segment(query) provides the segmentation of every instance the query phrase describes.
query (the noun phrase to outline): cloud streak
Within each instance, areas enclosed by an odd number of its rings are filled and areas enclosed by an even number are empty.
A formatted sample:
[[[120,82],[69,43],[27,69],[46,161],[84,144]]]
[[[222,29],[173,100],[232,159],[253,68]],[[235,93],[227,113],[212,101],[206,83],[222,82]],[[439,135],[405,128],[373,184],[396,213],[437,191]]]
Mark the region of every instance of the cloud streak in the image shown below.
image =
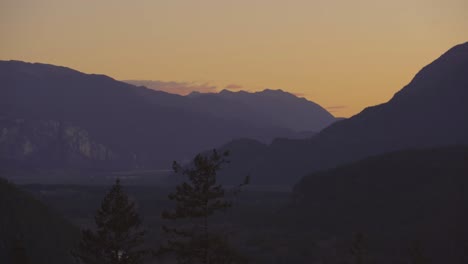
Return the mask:
[[[235,84],[230,84],[226,86],[225,89],[232,90],[240,90],[244,87],[243,86]]]
[[[209,93],[216,93],[220,91],[218,87],[207,82],[206,83],[188,82],[177,82],[173,81],[167,82],[155,80],[124,80],[122,81],[130,84],[140,86],[144,86],[150,89],[176,94],[182,95],[186,95],[192,92]],[[235,91],[246,90],[242,85],[234,84],[229,84],[224,87],[224,89]]]
[[[327,110],[332,113],[334,112],[338,112],[347,108],[349,106],[343,105],[338,105],[336,106],[331,106],[325,107],[326,109]]]
[[[214,93],[218,91],[217,86],[211,85],[208,83],[184,82],[166,82],[154,80],[124,80],[123,82],[139,86],[144,86],[150,89],[162,91],[175,94],[185,95],[189,94],[194,91],[205,93]]]

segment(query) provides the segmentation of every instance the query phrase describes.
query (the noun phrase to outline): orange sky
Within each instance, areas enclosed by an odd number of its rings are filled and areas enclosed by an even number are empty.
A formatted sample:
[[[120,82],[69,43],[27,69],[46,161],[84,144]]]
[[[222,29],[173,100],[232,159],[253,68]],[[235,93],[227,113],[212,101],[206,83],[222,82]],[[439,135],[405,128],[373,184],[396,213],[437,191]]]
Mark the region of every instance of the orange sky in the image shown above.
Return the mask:
[[[336,116],[351,116],[367,106],[385,102],[398,90],[408,83],[417,71],[454,45],[468,41],[468,0],[394,0],[390,1],[368,0],[320,0],[281,0],[86,0],[0,0],[0,58],[49,63],[66,66],[88,73],[102,73],[121,80],[133,79],[170,81],[222,88],[229,85],[240,86],[248,90],[260,90],[264,88],[281,89],[303,96],[333,111]]]

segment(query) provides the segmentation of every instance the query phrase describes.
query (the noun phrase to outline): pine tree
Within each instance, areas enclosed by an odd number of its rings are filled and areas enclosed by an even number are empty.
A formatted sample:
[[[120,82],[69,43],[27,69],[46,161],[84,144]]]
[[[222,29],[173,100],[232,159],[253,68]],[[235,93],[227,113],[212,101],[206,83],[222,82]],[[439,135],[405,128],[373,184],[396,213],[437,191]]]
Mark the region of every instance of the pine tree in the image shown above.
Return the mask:
[[[88,229],[82,231],[82,239],[77,248],[73,253],[76,258],[82,263],[87,264],[138,264],[143,263],[143,260],[148,251],[142,248],[145,231],[140,230],[141,221],[135,209],[135,204],[131,202],[123,190],[119,180],[117,180],[115,184],[103,199],[101,207],[97,212],[95,219],[97,230],[94,232]]]
[[[163,226],[163,230],[169,237],[167,243],[160,248],[159,254],[174,253],[178,263],[188,263],[195,264],[199,263],[208,264],[239,263],[241,258],[230,246],[226,235],[210,229],[209,220],[210,216],[219,211],[223,211],[231,207],[233,204],[225,199],[225,189],[219,184],[217,184],[217,174],[224,164],[228,163],[227,157],[228,153],[219,154],[215,149],[210,155],[198,155],[193,159],[193,168],[183,168],[175,161],[173,167],[175,173],[180,173],[188,178],[188,182],[184,182],[177,186],[175,193],[169,194],[169,199],[176,202],[174,210],[163,212],[162,217],[165,220],[169,220],[176,224],[181,224],[175,227]],[[247,177],[244,183],[238,186],[239,188],[248,183],[249,178]]]

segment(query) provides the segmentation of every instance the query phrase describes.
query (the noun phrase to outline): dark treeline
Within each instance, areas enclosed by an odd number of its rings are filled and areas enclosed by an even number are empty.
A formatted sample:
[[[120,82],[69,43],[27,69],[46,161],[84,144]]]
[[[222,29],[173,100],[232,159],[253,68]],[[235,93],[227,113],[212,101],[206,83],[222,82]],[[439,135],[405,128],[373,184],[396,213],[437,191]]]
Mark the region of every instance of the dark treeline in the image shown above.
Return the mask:
[[[193,161],[193,168],[184,168],[175,161],[173,165],[174,172],[182,174],[186,179],[180,184],[176,186],[176,191],[168,195],[168,199],[175,202],[175,208],[163,211],[161,218],[171,223],[162,226],[164,241],[158,249],[150,250],[144,246],[145,231],[141,229],[141,219],[136,210],[134,202],[130,201],[118,180],[104,198],[95,218],[95,231],[88,229],[82,230],[82,237],[77,248],[71,252],[80,264],[139,264],[156,257],[161,262],[166,261],[180,263],[213,263],[225,264],[246,263],[247,259],[234,249],[230,244],[227,232],[212,225],[211,218],[216,212],[226,210],[232,206],[232,202],[226,199],[226,190],[216,181],[216,175],[223,165],[228,163],[227,157],[228,153],[219,154],[215,149],[210,155],[197,155]],[[242,186],[249,184],[247,179],[234,190],[236,194]]]
[[[33,196],[2,180],[0,206],[3,215],[0,232],[0,260],[8,260],[6,263],[190,263],[350,263],[466,263],[467,239],[467,198],[466,191],[468,170],[466,162],[468,150],[465,146],[435,149],[399,152],[372,158],[306,177],[294,189],[293,196],[289,193],[257,190],[241,179],[238,186],[222,186],[217,182],[218,172],[228,165],[228,155],[215,152],[196,156],[190,166],[184,167],[174,162],[174,170],[180,179],[175,189],[147,186],[124,186],[125,182],[117,181],[111,188],[95,186],[46,186],[36,185],[24,186]],[[37,200],[34,196],[71,220],[75,225],[70,225]],[[80,226],[84,229],[78,234],[75,226]]]

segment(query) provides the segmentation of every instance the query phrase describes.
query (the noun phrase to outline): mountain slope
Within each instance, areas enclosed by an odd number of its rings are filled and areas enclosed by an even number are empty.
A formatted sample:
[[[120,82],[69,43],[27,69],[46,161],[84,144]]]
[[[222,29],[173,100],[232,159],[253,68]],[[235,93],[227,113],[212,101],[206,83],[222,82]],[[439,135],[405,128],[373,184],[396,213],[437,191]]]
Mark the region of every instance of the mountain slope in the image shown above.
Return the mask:
[[[237,122],[244,122],[259,127],[266,127],[284,136],[294,135],[294,131],[291,127],[285,126],[276,120],[271,119],[262,114],[259,107],[251,107],[242,103],[220,97],[215,94],[203,94],[197,93],[195,97],[194,93],[184,96],[153,90],[139,86],[141,87],[136,87],[137,93],[145,98],[145,100],[153,104],[170,108],[182,109],[187,112],[192,113],[197,113],[202,115],[209,116],[224,120],[231,120]]]
[[[468,124],[467,120],[468,110],[468,42],[453,48],[432,63],[422,69],[407,86],[397,93],[388,103],[368,108],[356,116],[333,125],[320,134],[317,140],[329,145],[331,141],[346,145],[345,151],[350,149],[355,151],[358,147],[364,156],[369,152],[374,153],[383,150],[401,149],[406,147],[431,146],[462,143],[468,142]]]
[[[364,232],[372,242],[385,251],[380,253],[386,263],[399,263],[403,260],[391,250],[400,246],[402,251],[414,241],[421,241],[425,256],[432,258],[431,263],[467,263],[461,260],[468,245],[466,238],[468,231],[466,224],[468,218],[468,146],[463,146],[401,151],[372,157],[360,161],[306,176],[294,188],[294,203],[290,206],[291,210],[292,220],[320,230],[330,236],[350,236],[354,232]]]
[[[291,135],[291,131],[271,122],[253,123],[242,116],[225,115],[223,111],[228,105],[233,111],[244,107],[238,103],[220,98],[205,98],[201,100],[155,91],[142,87],[137,87],[102,75],[86,74],[67,68],[44,64],[13,61],[0,61],[0,159],[6,163],[16,161],[23,165],[47,164],[47,166],[66,167],[123,168],[127,169],[169,167],[172,161],[188,159],[198,152],[219,145],[236,138],[250,138],[262,141],[268,141],[275,137]]]
[[[144,81],[125,81],[131,84],[140,85],[150,84],[150,88],[158,92],[158,96],[146,89],[142,88],[139,92],[155,103],[161,105],[190,109],[190,111],[200,112],[224,118],[247,121],[253,124],[274,126],[286,128],[298,132],[317,132],[336,121],[336,120],[329,112],[319,105],[304,98],[300,98],[290,93],[279,90],[266,89],[259,92],[251,92],[241,91],[235,92],[227,90],[223,90],[218,93],[209,93],[193,92],[185,96],[179,96],[158,91],[158,88],[164,89],[164,84],[172,85],[171,83]],[[191,87],[187,86],[187,89],[196,89],[196,87]],[[151,83],[159,84],[151,87]]]
[[[234,92],[227,90],[223,90],[219,93],[214,93],[208,94],[198,93],[192,94],[192,98],[200,100],[209,97],[226,99],[226,100],[239,103],[242,107],[230,112],[234,114],[245,112],[245,118],[248,118],[253,123],[261,123],[267,121],[289,128],[297,132],[306,131],[312,131],[317,132],[336,121],[332,115],[319,105],[304,98],[299,98],[289,93],[279,90],[266,89],[262,91],[253,93],[242,91]]]
[[[41,203],[11,184],[0,178],[0,220],[0,263],[10,263],[14,247],[22,246],[26,255],[32,263],[45,264],[56,264],[75,263],[70,254],[70,251],[78,240],[80,232],[59,216],[51,211]]]
[[[420,71],[410,83],[399,92],[387,103],[366,109],[352,118],[334,123],[309,140],[276,140],[262,153],[247,150],[234,158],[240,161],[237,168],[231,170],[237,173],[252,173],[252,182],[271,184],[291,184],[307,173],[336,166],[340,164],[357,160],[368,156],[406,148],[438,146],[468,143],[468,42],[454,47]],[[244,168],[240,165],[246,160],[258,160],[257,166],[253,169]],[[227,171],[225,177],[230,178],[232,173]]]

